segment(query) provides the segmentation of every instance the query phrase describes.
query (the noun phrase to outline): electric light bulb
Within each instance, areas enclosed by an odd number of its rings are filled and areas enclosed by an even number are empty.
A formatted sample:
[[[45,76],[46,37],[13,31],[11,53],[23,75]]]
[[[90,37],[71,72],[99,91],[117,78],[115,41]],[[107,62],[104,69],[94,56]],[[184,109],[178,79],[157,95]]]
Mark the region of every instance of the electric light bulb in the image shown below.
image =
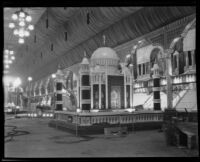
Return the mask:
[[[18,18],[17,14],[13,14],[12,17],[13,20],[17,20]]]
[[[12,60],[8,60],[8,63],[11,64],[12,64]]]
[[[24,39],[23,38],[19,38],[18,43],[23,44],[24,43]]]
[[[30,35],[29,31],[24,31],[24,35],[27,37]]]
[[[19,15],[19,17],[23,17],[21,18],[25,17],[25,13],[24,12],[20,12]]]
[[[10,55],[13,55],[14,53],[14,51],[10,51]]]
[[[52,78],[56,78],[56,75],[54,74],[52,74]]]
[[[19,33],[19,32],[16,28],[13,33],[15,34],[13,35],[18,35]]]
[[[24,30],[22,29],[20,29],[18,34],[19,34],[20,37],[24,37]]]
[[[11,29],[15,27],[15,24],[13,23],[9,23],[9,28],[11,28]]]
[[[32,81],[32,77],[28,77],[28,81]]]
[[[11,59],[14,60],[15,60],[15,56],[12,56]]]
[[[27,22],[31,22],[32,18],[31,16],[27,16],[26,19]]]
[[[29,25],[28,28],[29,30],[33,30],[34,28],[34,26],[33,25]]]
[[[9,65],[7,64],[6,63],[5,68],[9,68]]]
[[[24,21],[20,21],[19,24],[19,26],[23,26],[21,27],[25,26],[25,22]]]

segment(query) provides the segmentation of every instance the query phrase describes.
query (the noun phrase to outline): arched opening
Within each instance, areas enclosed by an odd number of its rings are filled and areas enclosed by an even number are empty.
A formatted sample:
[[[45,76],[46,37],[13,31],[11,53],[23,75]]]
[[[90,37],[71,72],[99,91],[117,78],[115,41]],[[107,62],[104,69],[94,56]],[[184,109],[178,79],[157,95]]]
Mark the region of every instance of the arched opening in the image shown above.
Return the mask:
[[[172,42],[170,46],[173,51],[171,58],[172,62],[172,72],[176,74],[177,75],[184,73],[184,68],[186,64],[186,62],[185,57],[186,53],[184,53],[183,48],[183,38],[181,37],[177,37],[179,38],[175,38]]]
[[[162,47],[154,47],[156,48],[152,49],[150,56],[150,72],[151,70],[150,75],[151,77],[153,74],[152,68],[153,68],[155,62],[156,60],[160,69],[160,75],[163,75],[166,69],[166,66],[165,59],[162,58],[163,52],[163,51]]]

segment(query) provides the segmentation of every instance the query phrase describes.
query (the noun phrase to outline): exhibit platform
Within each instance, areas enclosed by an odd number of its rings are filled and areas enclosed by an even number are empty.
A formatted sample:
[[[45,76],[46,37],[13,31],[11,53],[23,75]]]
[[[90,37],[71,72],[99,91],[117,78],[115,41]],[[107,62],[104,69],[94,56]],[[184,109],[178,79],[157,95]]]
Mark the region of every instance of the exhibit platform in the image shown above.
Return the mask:
[[[161,111],[144,110],[135,112],[127,112],[124,108],[124,110],[117,111],[99,112],[73,112],[59,111],[55,111],[54,118],[55,119],[50,120],[49,125],[50,127],[54,127],[60,129],[69,131],[80,135],[81,134],[100,134],[104,133],[106,127],[107,128],[122,127],[126,127],[128,131],[158,129],[162,127],[163,119],[163,112]]]

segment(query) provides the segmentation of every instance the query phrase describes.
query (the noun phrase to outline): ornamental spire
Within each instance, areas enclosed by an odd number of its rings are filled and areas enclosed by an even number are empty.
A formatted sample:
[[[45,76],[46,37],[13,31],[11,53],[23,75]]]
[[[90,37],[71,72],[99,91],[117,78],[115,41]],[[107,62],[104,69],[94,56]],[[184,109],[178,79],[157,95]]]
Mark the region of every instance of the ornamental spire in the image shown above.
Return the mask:
[[[103,35],[103,46],[105,46],[106,42],[106,37],[107,36]]]

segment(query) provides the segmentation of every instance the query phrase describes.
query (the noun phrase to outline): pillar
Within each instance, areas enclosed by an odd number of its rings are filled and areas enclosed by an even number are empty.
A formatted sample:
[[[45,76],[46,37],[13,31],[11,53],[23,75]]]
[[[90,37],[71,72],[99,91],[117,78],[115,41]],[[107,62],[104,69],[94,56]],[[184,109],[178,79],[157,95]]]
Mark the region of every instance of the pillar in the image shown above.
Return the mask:
[[[99,74],[99,109],[101,109],[101,74]]]
[[[133,90],[134,76],[134,68],[133,64],[130,68],[131,72],[130,83],[130,106],[132,109],[133,105]]]
[[[56,110],[58,111],[62,111],[63,109],[63,104],[62,91],[63,85],[62,85],[62,81],[60,80],[56,80]],[[58,86],[59,85],[60,85],[62,86]]]
[[[124,72],[124,108],[127,108],[127,100],[126,87],[126,76]]]
[[[173,102],[172,104],[173,99],[172,88],[172,79],[170,75],[172,75],[169,73],[172,73],[171,64],[171,55],[172,51],[169,50],[165,52],[166,56],[166,74],[167,86],[166,84],[167,88],[167,108],[171,109],[172,107],[173,109]]]
[[[143,64],[139,64],[141,65],[141,76],[143,76]]]
[[[107,75],[107,72],[105,76],[106,79],[105,88],[106,88],[106,109],[108,109],[108,75]],[[107,67],[106,67],[107,68]],[[106,70],[107,70],[107,69]]]
[[[55,107],[56,111],[62,111],[63,109],[63,104],[62,91],[63,87],[64,77],[63,77],[64,75],[62,71],[60,66],[58,66],[58,69],[56,73],[55,86],[56,93],[56,97],[55,101],[56,105]]]
[[[192,66],[196,65],[195,64],[195,61],[194,56],[195,58],[194,54],[194,50],[191,51],[192,61]]]
[[[92,73],[90,77],[91,79],[91,108],[92,110],[94,105],[93,96],[93,77]]]
[[[189,62],[188,57],[188,52],[185,52],[186,56],[185,60],[186,58],[186,70],[185,68],[186,72],[189,66],[189,64],[188,60]]]
[[[179,52],[176,56],[177,64],[177,75],[179,75]]]
[[[154,106],[154,110],[161,110],[160,99],[160,81],[159,68],[157,63],[155,62],[153,69],[153,95],[154,101],[153,99]]]
[[[80,92],[79,90],[80,94],[80,108],[82,111],[82,75],[80,75]]]
[[[80,101],[80,94],[79,89],[80,85],[79,80],[79,76],[77,79],[77,108],[80,108],[80,103],[79,105]]]

